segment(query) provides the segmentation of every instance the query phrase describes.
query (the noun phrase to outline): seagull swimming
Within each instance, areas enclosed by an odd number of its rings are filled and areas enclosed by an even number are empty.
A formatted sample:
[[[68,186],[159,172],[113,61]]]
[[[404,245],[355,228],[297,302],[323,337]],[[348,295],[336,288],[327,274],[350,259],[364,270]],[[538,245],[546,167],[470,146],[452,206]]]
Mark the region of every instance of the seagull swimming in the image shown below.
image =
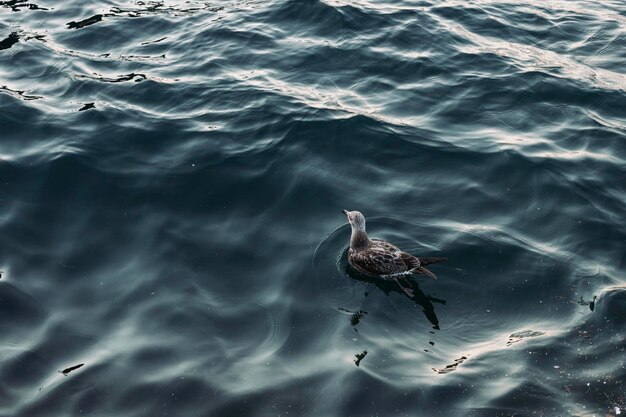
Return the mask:
[[[402,251],[398,247],[379,239],[370,239],[366,233],[364,216],[358,211],[352,211],[342,210],[348,219],[352,230],[348,255],[349,264],[358,271],[367,275],[395,279],[400,276],[415,274],[424,274],[436,280],[436,275],[423,266],[444,261],[448,258],[433,257],[427,258],[419,258]]]

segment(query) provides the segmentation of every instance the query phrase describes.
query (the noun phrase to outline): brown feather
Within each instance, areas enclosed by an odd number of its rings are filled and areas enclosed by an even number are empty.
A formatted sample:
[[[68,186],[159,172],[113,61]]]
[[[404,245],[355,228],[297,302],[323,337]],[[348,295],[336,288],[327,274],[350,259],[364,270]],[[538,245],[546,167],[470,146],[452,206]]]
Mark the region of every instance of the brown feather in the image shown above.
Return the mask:
[[[396,247],[386,242],[379,240],[371,240],[371,245],[367,248],[363,250],[358,250],[350,249],[349,254],[349,261],[351,265],[360,271],[370,275],[390,275],[406,273],[411,270],[420,267],[419,259],[407,253],[401,251]]]

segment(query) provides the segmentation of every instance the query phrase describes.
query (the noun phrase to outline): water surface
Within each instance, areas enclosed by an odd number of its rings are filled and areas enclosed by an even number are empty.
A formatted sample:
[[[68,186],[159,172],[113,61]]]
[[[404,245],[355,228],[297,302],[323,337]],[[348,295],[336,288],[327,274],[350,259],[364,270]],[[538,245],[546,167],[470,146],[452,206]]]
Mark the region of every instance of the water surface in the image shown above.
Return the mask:
[[[620,1],[346,1],[334,0],[186,2],[3,0],[0,5],[0,270],[0,414],[4,416],[483,416],[614,416],[626,406],[625,380],[626,294],[625,255],[626,147],[626,5]],[[394,285],[353,275],[345,265],[349,231],[343,209],[363,211],[371,235],[388,240],[418,256],[448,256],[448,262],[431,266],[440,279],[417,278],[412,299]]]

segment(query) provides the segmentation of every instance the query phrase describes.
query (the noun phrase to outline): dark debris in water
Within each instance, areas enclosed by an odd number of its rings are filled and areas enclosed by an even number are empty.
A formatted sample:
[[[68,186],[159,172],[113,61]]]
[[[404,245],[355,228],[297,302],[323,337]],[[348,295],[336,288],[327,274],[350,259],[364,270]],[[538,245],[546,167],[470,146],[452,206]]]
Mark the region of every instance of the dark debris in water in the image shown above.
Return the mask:
[[[359,354],[355,354],[356,359],[354,361],[357,367],[359,367],[361,362],[365,357],[368,353],[367,350],[364,350],[363,352]]]
[[[19,36],[17,32],[12,32],[12,33],[8,35],[9,36],[1,41],[0,42],[0,50],[8,49],[12,47],[15,44],[19,42]]]
[[[77,111],[83,111],[95,108],[95,103],[91,102],[92,103],[86,103]]]
[[[445,368],[440,369],[432,368],[436,373],[441,374],[446,374],[455,370],[458,366],[459,365],[464,362],[467,358],[466,356],[463,356],[455,360],[454,363],[449,365],[446,365]]]
[[[507,347],[513,345],[511,344],[517,343],[527,338],[534,337],[536,337],[544,335],[545,333],[537,331],[527,330],[522,330],[524,331],[517,332],[510,335],[506,345]]]
[[[60,372],[64,375],[66,376],[71,372],[84,366],[84,362],[83,364],[79,364],[74,366],[69,367],[61,371],[58,372]]]

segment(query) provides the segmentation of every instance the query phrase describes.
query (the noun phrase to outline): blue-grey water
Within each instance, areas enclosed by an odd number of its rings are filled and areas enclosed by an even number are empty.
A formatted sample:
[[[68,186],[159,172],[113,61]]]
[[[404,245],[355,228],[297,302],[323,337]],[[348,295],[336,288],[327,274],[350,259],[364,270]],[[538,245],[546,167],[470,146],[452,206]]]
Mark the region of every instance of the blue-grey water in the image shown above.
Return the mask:
[[[262,416],[615,416],[626,413],[626,5],[625,1],[537,0],[418,1],[400,0],[153,1],[1,0],[0,5],[0,271],[0,417],[95,416]],[[363,211],[371,236],[384,238],[416,255],[449,257],[431,268],[439,280],[417,275],[412,298],[393,283],[355,276],[346,262],[349,228],[341,209]]]

